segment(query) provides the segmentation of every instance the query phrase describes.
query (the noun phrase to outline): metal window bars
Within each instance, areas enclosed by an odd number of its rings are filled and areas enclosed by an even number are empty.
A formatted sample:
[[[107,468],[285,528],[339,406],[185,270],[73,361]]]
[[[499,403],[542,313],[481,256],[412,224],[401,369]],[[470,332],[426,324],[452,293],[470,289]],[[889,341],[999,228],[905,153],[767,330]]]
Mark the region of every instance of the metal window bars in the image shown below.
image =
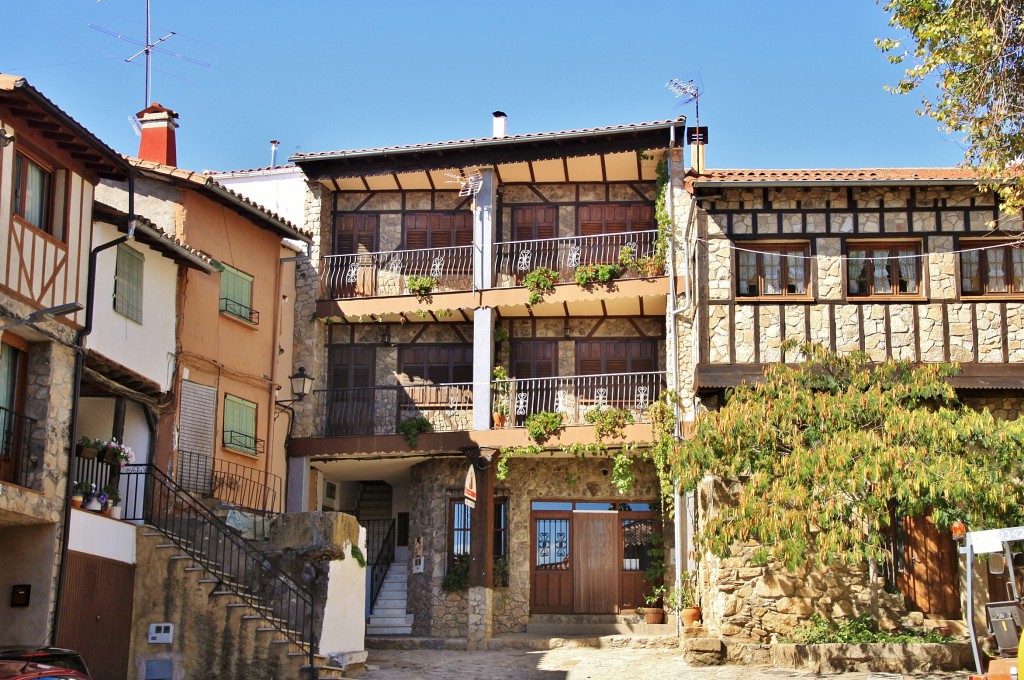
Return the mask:
[[[29,442],[35,420],[9,409],[0,407],[0,481],[24,487],[28,487],[31,481],[32,463],[29,456]]]
[[[395,434],[399,423],[412,418],[424,417],[435,432],[467,431],[472,429],[472,383],[424,384],[380,386],[314,391],[313,396],[317,421],[315,428],[316,436]]]
[[[220,311],[226,313],[255,325],[259,325],[259,312],[241,303],[229,298],[220,298]]]
[[[634,260],[654,257],[658,232],[654,230],[587,236],[575,236],[529,241],[511,241],[494,244],[494,262],[497,287],[508,287],[520,285],[525,275],[541,267],[549,268],[559,273],[565,282],[573,281],[576,268],[586,265],[619,264],[623,248],[629,248]],[[622,267],[621,279],[630,279],[665,275],[665,266],[652,261],[651,265],[642,269]]]

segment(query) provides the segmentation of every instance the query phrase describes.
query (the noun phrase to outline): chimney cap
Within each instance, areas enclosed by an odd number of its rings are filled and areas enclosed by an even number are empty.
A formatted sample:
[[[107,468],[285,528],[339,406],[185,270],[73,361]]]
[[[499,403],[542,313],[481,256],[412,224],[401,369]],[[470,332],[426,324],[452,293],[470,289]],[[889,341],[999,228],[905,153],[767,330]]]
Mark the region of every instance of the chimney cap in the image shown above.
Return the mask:
[[[497,118],[498,117],[507,117],[506,113],[502,111],[494,111],[492,115]]]
[[[136,117],[141,119],[144,115],[149,114],[167,113],[172,118],[179,118],[178,114],[172,110],[164,107],[157,102],[153,102],[150,106],[136,114]]]

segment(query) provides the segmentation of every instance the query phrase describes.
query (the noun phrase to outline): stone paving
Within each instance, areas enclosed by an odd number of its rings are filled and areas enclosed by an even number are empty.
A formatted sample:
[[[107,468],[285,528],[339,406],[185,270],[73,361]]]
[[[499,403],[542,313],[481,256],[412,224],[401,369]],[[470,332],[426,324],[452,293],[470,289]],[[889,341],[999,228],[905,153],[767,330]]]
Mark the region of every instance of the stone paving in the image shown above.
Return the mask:
[[[824,676],[789,669],[737,666],[691,667],[682,659],[678,650],[654,649],[608,649],[573,648],[541,651],[513,650],[471,652],[443,650],[370,650],[365,680],[447,680],[455,678],[462,680],[627,680],[652,678],[686,680],[780,680],[792,678],[834,677],[849,680],[966,680],[968,672],[931,673],[919,675],[855,672]]]

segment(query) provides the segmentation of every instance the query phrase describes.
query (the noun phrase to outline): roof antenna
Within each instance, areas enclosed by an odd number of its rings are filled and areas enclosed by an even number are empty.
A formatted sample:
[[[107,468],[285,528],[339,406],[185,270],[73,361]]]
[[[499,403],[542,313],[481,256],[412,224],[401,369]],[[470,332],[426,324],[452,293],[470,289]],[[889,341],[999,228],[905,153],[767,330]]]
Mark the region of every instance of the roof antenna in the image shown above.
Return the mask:
[[[459,197],[476,196],[482,188],[483,178],[479,168],[474,168],[468,176],[464,174],[457,175],[452,173],[445,173],[445,175],[451,179],[445,180],[446,184],[460,184]]]
[[[695,113],[696,125],[699,129],[699,98],[700,94],[698,85],[691,79],[686,82],[673,78],[666,83],[665,87],[674,93],[677,98],[685,98],[678,106],[684,106],[692,101],[695,102]]]

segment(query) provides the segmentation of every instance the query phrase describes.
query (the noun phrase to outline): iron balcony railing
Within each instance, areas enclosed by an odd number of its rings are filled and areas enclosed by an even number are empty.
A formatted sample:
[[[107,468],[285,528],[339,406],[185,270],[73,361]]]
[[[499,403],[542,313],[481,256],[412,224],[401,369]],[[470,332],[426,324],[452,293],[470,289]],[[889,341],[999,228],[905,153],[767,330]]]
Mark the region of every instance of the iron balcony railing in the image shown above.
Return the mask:
[[[434,283],[430,292],[467,291],[472,289],[473,256],[472,245],[415,250],[401,250],[327,256],[323,258],[318,296],[319,300],[326,300],[409,295],[409,276],[432,277]]]
[[[369,612],[371,613],[377,601],[385,579],[395,557],[395,542],[396,520],[381,520],[387,523],[383,537],[378,545],[376,554],[372,557],[370,590],[369,594]]]
[[[601,264],[619,264],[623,249],[629,247],[633,258],[640,260],[654,254],[658,231],[654,230],[587,236],[576,236],[530,241],[514,241],[495,244],[494,262],[496,279],[495,286],[500,288],[521,285],[523,277],[542,266],[560,273],[563,282],[573,282],[576,268],[584,265]],[[659,268],[640,270],[635,267],[630,268],[622,267],[620,277],[625,279],[664,275],[664,264]]]
[[[453,383],[449,384],[424,384],[381,386],[314,391],[317,419],[315,436],[395,434],[401,422],[420,417],[426,418],[434,432],[468,431],[472,429],[472,383]]]
[[[241,303],[229,298],[220,298],[220,311],[224,312],[255,325],[259,325],[259,312]]]
[[[528,416],[542,412],[561,413],[564,425],[585,425],[587,413],[596,410],[614,408],[628,411],[636,423],[650,422],[647,410],[651,403],[659,399],[666,386],[666,372],[655,372],[608,374],[494,381],[492,385],[492,410],[495,420],[495,429],[523,427]]]
[[[6,408],[0,407],[0,481],[25,487],[30,485],[32,468],[28,453],[32,427],[35,421],[28,417]]]
[[[218,580],[218,589],[226,589],[260,612],[266,622],[285,637],[303,648],[307,654],[309,666],[313,666],[315,650],[315,609],[312,595],[282,570],[274,566],[264,553],[250,544],[195,497],[153,465],[130,465],[120,469],[120,484],[123,502],[123,520],[143,522],[156,528]]]
[[[214,498],[243,510],[260,514],[268,514],[281,512],[283,482],[280,476],[266,471],[215,458],[207,454],[179,450],[176,467],[178,484],[188,491],[200,497]]]
[[[222,445],[233,450],[253,455],[264,453],[265,447],[265,442],[251,434],[232,430],[223,430]]]

